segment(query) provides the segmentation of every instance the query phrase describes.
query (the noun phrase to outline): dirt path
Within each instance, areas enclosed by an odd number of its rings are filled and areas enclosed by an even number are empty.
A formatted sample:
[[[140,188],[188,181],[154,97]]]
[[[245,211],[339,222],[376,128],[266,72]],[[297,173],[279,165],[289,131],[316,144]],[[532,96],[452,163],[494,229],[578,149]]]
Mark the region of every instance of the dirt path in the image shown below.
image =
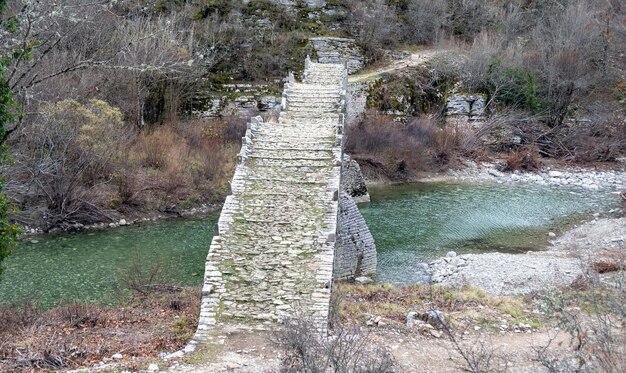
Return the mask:
[[[409,56],[403,59],[393,61],[391,64],[380,67],[372,71],[367,71],[356,74],[349,77],[349,82],[351,83],[368,81],[369,80],[375,79],[385,74],[411,67],[417,66],[431,59],[436,56],[445,52],[445,50],[433,49],[426,49],[415,52],[411,52]]]
[[[234,332],[227,337],[224,343],[212,351],[200,350],[196,355],[166,364],[161,363],[163,371],[181,373],[203,373],[207,372],[222,373],[232,372],[251,373],[276,372],[280,370],[281,353],[270,341],[270,335],[266,333]],[[451,341],[444,337],[438,338],[423,335],[416,331],[397,326],[371,329],[371,342],[392,352],[397,364],[393,371],[401,373],[448,372],[465,371],[467,366]],[[467,351],[479,352],[475,347],[483,343],[486,349],[494,352],[494,356],[500,357],[491,362],[491,369],[504,368],[498,365],[506,364],[509,372],[540,372],[544,370],[536,359],[536,353],[533,348],[547,345],[550,338],[557,336],[558,347],[550,348],[553,353],[564,354],[569,347],[567,336],[554,330],[545,329],[529,333],[518,333],[510,332],[494,334],[480,334],[473,331],[461,337],[459,341],[461,347]]]

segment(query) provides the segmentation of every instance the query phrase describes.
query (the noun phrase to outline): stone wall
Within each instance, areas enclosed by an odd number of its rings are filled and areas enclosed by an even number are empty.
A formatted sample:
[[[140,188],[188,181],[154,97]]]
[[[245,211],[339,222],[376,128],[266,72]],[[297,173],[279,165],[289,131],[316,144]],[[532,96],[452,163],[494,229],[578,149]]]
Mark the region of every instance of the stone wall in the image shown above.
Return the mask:
[[[347,103],[346,122],[346,126],[351,127],[357,125],[362,119],[366,109],[368,93],[368,90],[373,83],[372,82],[360,83],[349,83],[346,97]]]
[[[221,92],[209,92],[199,95],[196,100],[204,103],[202,109],[192,112],[196,116],[206,118],[218,117],[228,115],[235,115],[245,117],[249,117],[259,112],[273,111],[280,102],[280,97],[274,96],[267,85],[239,84],[225,84],[220,86]]]
[[[344,279],[349,279],[361,276],[376,273],[377,257],[375,243],[367,225],[356,204],[350,195],[345,192],[341,192],[340,199],[339,230],[335,260],[335,279],[339,280]]]
[[[309,38],[311,44],[317,55],[318,62],[323,63],[347,63],[348,73],[352,74],[362,69],[365,64],[364,54],[361,48],[356,45],[354,39],[327,37]]]
[[[455,124],[470,125],[474,127],[478,127],[484,122],[485,102],[483,95],[475,95],[453,94],[446,101],[446,123]]]

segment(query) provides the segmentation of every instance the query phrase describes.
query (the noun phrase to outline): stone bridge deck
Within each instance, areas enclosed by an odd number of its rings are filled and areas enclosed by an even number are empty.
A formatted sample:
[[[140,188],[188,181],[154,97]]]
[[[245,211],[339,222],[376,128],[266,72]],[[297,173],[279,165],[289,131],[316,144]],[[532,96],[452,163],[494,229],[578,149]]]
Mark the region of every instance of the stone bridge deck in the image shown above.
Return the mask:
[[[346,72],[343,64],[316,64],[307,59],[303,82],[298,84],[291,76],[285,87],[283,109],[277,123],[266,123],[257,117],[249,123],[235,174],[231,184],[232,194],[226,199],[207,258],[199,327],[195,339],[200,341],[214,325],[225,323],[261,327],[291,315],[297,310],[315,318],[321,327],[325,327],[328,316],[337,226],[342,149],[342,131],[344,119]]]

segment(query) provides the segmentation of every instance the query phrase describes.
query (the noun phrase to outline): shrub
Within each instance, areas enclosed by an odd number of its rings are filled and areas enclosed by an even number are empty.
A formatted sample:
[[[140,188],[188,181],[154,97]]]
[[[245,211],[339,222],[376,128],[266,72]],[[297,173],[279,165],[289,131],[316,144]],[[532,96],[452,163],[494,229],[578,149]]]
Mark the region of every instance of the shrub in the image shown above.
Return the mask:
[[[460,128],[445,127],[435,130],[432,136],[430,144],[431,146],[431,151],[437,163],[444,165],[449,163],[458,152],[459,150]]]
[[[550,339],[547,345],[535,348],[537,359],[549,372],[624,372],[626,368],[626,346],[623,339],[626,334],[626,286],[623,268],[624,257],[622,252],[617,271],[602,279],[594,270],[585,271],[582,279],[578,281],[577,290],[568,289],[556,291],[548,291],[543,294],[538,303],[544,312],[558,320],[557,326],[569,334],[571,338],[570,345],[571,349],[569,354],[559,356],[549,353],[549,346],[555,342],[554,338]],[[581,281],[585,286],[580,286]]]
[[[124,268],[120,269],[117,275],[117,280],[121,287],[141,294],[145,294],[162,289],[172,287],[168,285],[171,281],[171,268],[172,264],[163,260],[157,261],[148,266],[143,263],[138,253],[129,264]]]
[[[446,23],[446,27],[451,34],[460,36],[464,39],[470,41],[480,32],[492,25],[493,21],[492,19],[493,15],[488,6],[486,1],[482,0],[448,0],[450,14]]]
[[[275,332],[274,341],[285,354],[282,364],[281,371],[286,372],[322,373],[330,371],[338,373],[389,373],[394,372],[395,362],[390,352],[383,348],[375,346],[372,338],[358,327],[344,328],[340,327],[329,336],[323,331],[316,328],[316,321],[309,318],[301,316],[285,320],[282,326]]]
[[[364,172],[368,173],[368,164],[372,164],[387,177],[393,180],[405,180],[414,176],[416,172],[441,168],[450,164],[460,150],[459,143],[460,132],[457,128],[449,127],[438,127],[434,119],[427,116],[423,116],[409,119],[407,123],[396,122],[390,117],[370,112],[359,125],[348,128],[347,132],[346,151],[352,155],[364,168]]]
[[[346,151],[364,163],[374,163],[389,179],[407,179],[413,172],[425,166],[418,162],[428,157],[427,152],[427,144],[433,131],[430,121],[419,122],[409,125],[403,123],[395,122],[389,117],[374,113],[369,113],[359,125],[349,128],[347,134]]]
[[[136,147],[138,153],[135,155],[140,159],[143,166],[159,170],[165,169],[169,161],[169,153],[176,145],[181,144],[175,131],[170,127],[163,127],[143,133],[139,136]]]
[[[542,103],[539,94],[539,86],[535,77],[528,71],[519,67],[502,67],[499,62],[494,62],[488,69],[486,78],[488,86],[489,94],[495,95],[500,102],[511,107],[529,110],[533,113],[538,113],[542,107]]]
[[[28,131],[21,131],[15,156],[16,162],[10,175],[20,186],[29,192],[25,195],[35,201],[28,201],[34,204],[42,202],[47,206],[46,229],[58,226],[70,226],[74,223],[90,223],[111,219],[105,208],[108,196],[101,189],[109,180],[113,172],[117,154],[128,142],[131,132],[124,124],[119,110],[102,101],[92,100],[85,104],[72,100],[65,100],[43,106],[41,116],[31,124]]]
[[[382,0],[344,0],[350,12],[350,15],[347,20],[346,28],[364,49],[368,57],[372,60],[380,60],[383,56],[381,48],[387,48],[395,43],[397,39],[396,35],[397,31],[397,15],[394,8],[388,5],[386,1]]]
[[[532,146],[522,146],[508,153],[505,158],[505,171],[514,171],[518,170],[533,171],[540,169],[542,164],[540,155],[536,147]]]
[[[448,5],[446,0],[413,0],[409,2],[406,17],[405,37],[408,41],[420,44],[429,44],[437,42],[442,33],[444,24],[445,24]]]
[[[2,262],[6,257],[8,257],[20,231],[20,229],[9,221],[9,205],[3,190],[4,182],[0,179],[0,279],[3,271]]]
[[[565,127],[556,132],[562,147],[555,147],[554,153],[563,156],[572,156],[575,160],[584,162],[605,161],[613,161],[621,156],[626,155],[626,122],[621,118],[618,110],[617,114],[610,114],[606,117],[595,117],[591,123],[577,123],[572,126]]]
[[[99,323],[101,310],[98,306],[85,303],[70,303],[57,309],[61,319],[67,322],[71,327],[79,327],[83,326],[90,327],[94,327]]]

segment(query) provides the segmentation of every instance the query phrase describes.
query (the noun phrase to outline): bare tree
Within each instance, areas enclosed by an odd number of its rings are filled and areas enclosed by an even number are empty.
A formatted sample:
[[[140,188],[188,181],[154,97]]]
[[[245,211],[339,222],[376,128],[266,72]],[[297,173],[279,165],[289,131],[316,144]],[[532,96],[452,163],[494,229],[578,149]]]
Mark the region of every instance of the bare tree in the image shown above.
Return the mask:
[[[350,0],[346,2],[351,13],[348,22],[349,29],[354,35],[359,43],[363,45],[372,58],[376,59],[380,57],[380,50],[383,45],[392,45],[396,39],[397,23],[395,10],[386,4],[385,0],[370,0],[362,1]]]
[[[129,86],[132,97],[133,107],[129,112],[135,123],[140,127],[145,126],[145,105],[150,91],[161,81],[182,79],[187,72],[191,75],[190,69],[194,63],[190,50],[185,49],[184,34],[177,30],[178,22],[170,17],[158,17],[154,20],[143,18],[124,20],[115,31],[113,37],[117,42],[117,51],[108,63],[102,62],[98,64],[101,68],[124,70],[129,82]]]
[[[407,20],[407,39],[413,42],[424,44],[433,43],[437,41],[443,32],[443,27],[446,21],[447,15],[448,5],[446,0],[413,0],[409,2],[406,16]]]
[[[72,97],[102,97],[104,84],[117,93],[121,93],[119,87],[111,87],[111,83],[128,85],[132,93],[132,100],[123,100],[133,102],[131,115],[139,126],[143,125],[146,101],[152,90],[164,81],[194,82],[202,72],[193,68],[195,61],[192,54],[195,43],[192,33],[184,26],[183,11],[175,12],[165,15],[147,15],[135,17],[127,17],[119,13],[122,6],[105,1],[87,3],[77,0],[61,3],[20,0],[12,2],[3,19],[14,27],[2,29],[4,44],[0,46],[0,55],[13,54],[16,58],[6,72],[6,76],[23,107],[26,114],[37,111],[36,107],[41,102]],[[30,120],[26,117],[11,127],[0,141],[4,142],[25,121]],[[92,72],[88,82],[83,79],[85,70]],[[65,78],[70,80],[69,84],[57,84]],[[82,86],[83,91],[75,91]]]
[[[588,28],[594,21],[593,17],[594,9],[587,2],[579,1],[574,1],[559,11],[546,13],[531,33],[535,53],[528,55],[526,64],[537,76],[542,83],[542,95],[544,100],[547,123],[555,127],[562,123],[572,102],[577,94],[589,90],[595,80],[598,69],[597,57],[602,55],[602,45],[601,34],[595,30]]]

